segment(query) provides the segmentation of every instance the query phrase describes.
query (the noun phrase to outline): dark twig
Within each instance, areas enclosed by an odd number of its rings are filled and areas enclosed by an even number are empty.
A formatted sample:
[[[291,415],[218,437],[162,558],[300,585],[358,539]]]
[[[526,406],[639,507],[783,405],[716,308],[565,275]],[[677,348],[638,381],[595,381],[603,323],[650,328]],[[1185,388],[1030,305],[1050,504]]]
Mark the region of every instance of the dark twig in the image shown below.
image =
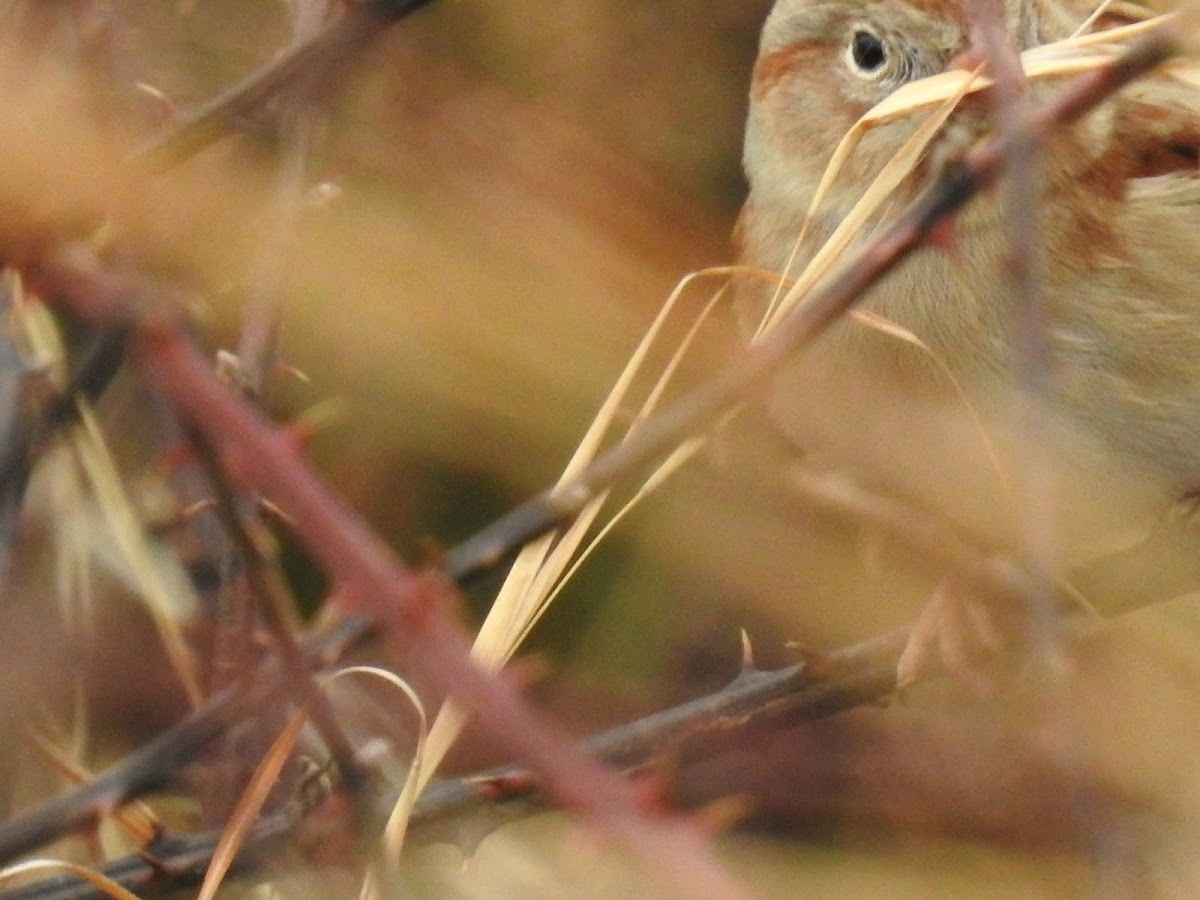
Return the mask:
[[[259,518],[256,498],[239,498],[210,443],[193,428],[185,428],[189,442],[194,446],[216,498],[217,511],[240,556],[242,577],[257,601],[258,614],[274,638],[295,699],[305,707],[325,741],[345,783],[353,790],[366,783],[366,775],[326,696],[316,684],[295,632],[294,600],[289,595],[271,551],[271,539]],[[263,402],[276,359],[279,328],[279,291],[302,200],[305,167],[320,119],[318,111],[306,96],[291,96],[280,111],[281,146],[273,208],[258,256],[239,345],[235,378],[250,399]],[[293,30],[300,45],[320,34],[327,7],[325,0],[311,0],[292,5]],[[248,643],[250,636],[243,628],[237,639]]]
[[[145,146],[137,155],[155,167],[169,167],[197,153],[261,113],[283,94],[297,95],[327,84],[341,67],[345,66],[388,26],[429,4],[432,0],[361,0],[351,6],[336,22],[307,41],[300,44],[198,109]]]
[[[0,596],[7,580],[8,555],[33,466],[54,435],[77,419],[80,399],[95,400],[106,390],[123,363],[126,332],[120,327],[100,329],[89,335],[64,390],[49,399],[43,407],[30,417],[23,416],[14,401],[14,413],[7,425],[0,451]],[[13,399],[19,394],[25,373],[10,371],[3,372],[3,377],[16,379],[17,384],[11,386]],[[20,364],[15,358],[10,362]]]
[[[163,835],[139,852],[107,864],[102,871],[108,878],[131,891],[147,891],[168,885],[179,887],[200,882],[208,868],[222,836],[219,831],[194,836]],[[36,881],[24,886],[0,892],[2,900],[94,900],[107,896],[88,882],[73,875],[61,875]],[[301,819],[305,810],[295,803],[264,816],[254,825],[243,844],[243,854],[238,863],[252,851],[264,848],[281,839],[291,832]]]
[[[307,707],[309,716],[325,741],[345,783],[352,791],[366,782],[366,775],[358,761],[352,744],[346,736],[327,697],[316,684],[304,652],[298,643],[288,613],[294,606],[280,575],[272,563],[266,537],[256,532],[263,526],[256,520],[246,521],[254,513],[244,513],[211,444],[193,429],[187,429],[189,440],[195,448],[215,494],[219,513],[238,552],[244,577],[258,603],[257,610],[275,642],[285,672],[288,689],[301,705]]]
[[[303,203],[307,164],[324,118],[323,112],[307,96],[291,97],[279,112],[280,145],[276,163],[276,183],[266,232],[258,252],[237,349],[239,376],[245,389],[256,398],[264,398],[278,353],[280,325],[280,295],[289,256],[295,242],[295,232]],[[292,6],[293,33],[298,42],[310,41],[319,34],[327,13],[327,0],[308,0]]]
[[[6,496],[22,494],[32,465],[52,435],[63,427],[76,421],[78,414],[78,402],[80,398],[94,402],[112,382],[124,361],[126,330],[122,325],[98,329],[89,336],[79,354],[79,359],[64,389],[49,400],[33,421],[18,424],[11,430],[0,454],[0,495]]]
[[[35,809],[0,824],[0,860],[10,860],[66,835],[94,826],[101,817],[131,797],[148,793],[168,784],[172,774],[194,759],[197,750],[222,733],[230,723],[238,720],[266,700],[279,685],[277,678],[269,682],[265,680],[242,692],[228,690],[214,698],[174,728],[162,734],[80,788],[56,798]]]
[[[891,695],[896,689],[896,664],[905,643],[906,631],[897,631],[774,671],[746,670],[720,691],[602,733],[586,742],[590,751],[630,776],[659,759],[668,758],[678,765],[710,754],[720,747],[718,735],[782,729],[803,721],[815,721]],[[414,809],[413,822],[418,838],[421,830],[476,806],[536,794],[538,782],[526,768],[506,766],[456,779],[447,779],[430,784]]]
[[[24,493],[26,477],[16,470],[27,470],[27,463],[16,463],[28,456],[27,444],[29,432],[29,424],[20,412],[20,400],[26,376],[25,365],[16,341],[8,328],[0,331],[0,447],[8,459],[7,464],[0,458],[0,595],[7,578],[10,558]],[[11,321],[14,289],[9,279],[0,280],[0,316]],[[2,474],[10,469],[15,471],[6,478]]]
[[[776,671],[744,671],[724,689],[595,736],[585,744],[592,753],[629,776],[668,753],[677,764],[709,756],[719,745],[716,737],[786,728],[798,722],[819,719],[888,696],[895,688],[896,661],[904,644],[904,632],[896,632]],[[446,821],[473,809],[489,807],[498,802],[529,799],[528,810],[543,804],[537,780],[526,767],[506,766],[462,777],[435,781],[426,788],[412,816],[413,836],[419,841],[423,834],[436,835]],[[215,846],[215,835],[205,834],[189,838],[177,837],[151,848],[153,863],[135,855],[109,864],[104,872],[127,888],[146,888],[165,872],[177,883],[180,873],[202,873],[204,862]],[[72,877],[59,877],[1,894],[0,900],[74,900],[95,895],[95,888]],[[247,842],[248,850],[276,840],[286,828],[279,812],[263,818]],[[381,798],[380,809],[386,811],[395,800],[395,796]]]
[[[285,692],[285,673],[275,658],[266,661],[246,688],[230,688],[212,697],[201,708],[83,786],[0,824],[0,862],[7,862],[59,837],[91,826],[102,814],[137,796],[145,795],[168,783],[181,768],[195,759],[200,750],[234,723],[261,711],[263,704]],[[364,619],[354,619],[321,636],[310,655],[314,666],[330,667],[370,632]]]

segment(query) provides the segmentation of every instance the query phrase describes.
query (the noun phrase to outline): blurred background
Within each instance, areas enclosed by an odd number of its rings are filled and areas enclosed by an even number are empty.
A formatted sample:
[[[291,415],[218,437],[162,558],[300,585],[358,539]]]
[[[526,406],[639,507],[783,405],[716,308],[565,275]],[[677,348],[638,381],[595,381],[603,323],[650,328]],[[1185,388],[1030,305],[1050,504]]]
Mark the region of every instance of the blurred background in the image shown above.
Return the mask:
[[[332,479],[410,559],[466,537],[510,505],[555,480],[622,367],[674,286],[687,272],[732,261],[729,235],[744,192],[740,153],[748,79],[767,2],[680,2],[624,3],[434,3],[387,33],[335,90],[307,174],[333,198],[304,212],[285,266],[283,356],[310,380],[302,386],[282,378],[278,398],[285,415],[331,397],[340,403],[340,415],[313,440],[312,453]],[[754,540],[683,493],[657,499],[612,537],[547,619],[534,644],[541,650],[605,679],[657,680],[670,665],[710,667],[709,642],[721,643],[721,679],[736,665],[745,606],[734,585],[712,574],[734,571],[725,542]],[[137,77],[183,108],[210,96],[277,52],[289,35],[285,5],[206,2],[181,9],[160,3],[130,4],[120,14]],[[260,239],[240,221],[210,240],[221,240],[230,274],[205,299],[218,329],[232,346],[246,297],[236,259],[252,270]],[[192,172],[237,170],[244,195],[263,194],[267,153],[250,141],[232,141],[187,164]],[[727,308],[714,315],[691,370],[701,373],[738,343]],[[692,292],[673,331],[677,335],[721,283],[714,279]],[[682,543],[677,515],[694,515]],[[490,600],[486,585],[475,598],[477,610]]]
[[[749,76],[767,0],[438,0],[387,32],[330,91],[303,176],[311,191],[285,247],[264,252],[278,231],[272,134],[225,140],[166,178],[212,190],[182,211],[145,196],[132,199],[152,263],[195,287],[194,310],[212,349],[233,347],[264,255],[279,252],[283,359],[305,377],[279,376],[271,403],[282,420],[334,399],[339,413],[314,436],[309,452],[330,481],[412,562],[433,558],[557,476],[660,305],[687,272],[732,261],[729,237],[744,192],[739,153]],[[745,797],[746,828],[721,844],[731,865],[760,896],[1192,896],[1200,880],[1194,849],[1200,812],[1197,610],[1183,600],[1125,617],[1094,632],[1065,677],[1072,721],[1044,730],[1044,698],[1028,680],[1008,696],[981,702],[947,686],[919,689],[904,703],[734,745],[680,784],[680,797],[702,804],[721,794]],[[776,494],[750,418],[729,428],[614,533],[559,600],[530,643],[547,674],[533,694],[574,730],[586,734],[725,684],[737,674],[745,628],[763,668],[885,632],[909,622],[938,575],[848,517],[799,506]],[[147,134],[271,59],[290,39],[291,8],[283,2],[117,0],[59,7],[104,18],[127,82],[144,85],[132,105]],[[464,870],[460,850],[439,844],[414,853],[410,887],[426,896],[645,896],[646,884],[619,856],[585,843],[564,818],[544,815],[489,836]],[[114,602],[98,625],[97,709],[136,738],[174,721],[181,702],[144,684],[130,707],[128,664],[156,642],[134,612]],[[685,370],[684,381],[698,377],[739,346],[731,315],[718,306]],[[324,587],[297,548],[284,548],[301,599],[312,604]],[[105,402],[115,442],[138,411],[139,394],[129,388]],[[57,656],[26,643],[8,661],[13,679]],[[464,770],[493,760],[489,747],[468,738],[451,765]],[[336,873],[316,888],[281,875],[275,885],[298,896],[340,891]],[[469,615],[481,616],[498,582],[493,578],[468,596]],[[693,288],[684,305],[695,311],[721,286],[718,279]]]

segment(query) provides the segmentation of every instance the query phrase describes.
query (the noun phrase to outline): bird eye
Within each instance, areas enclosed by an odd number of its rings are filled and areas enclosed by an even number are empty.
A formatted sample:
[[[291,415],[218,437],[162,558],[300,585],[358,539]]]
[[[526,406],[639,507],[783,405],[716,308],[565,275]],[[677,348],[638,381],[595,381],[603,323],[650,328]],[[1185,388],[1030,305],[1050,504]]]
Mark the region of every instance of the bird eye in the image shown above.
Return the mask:
[[[853,68],[860,74],[868,76],[877,75],[883,67],[887,60],[887,52],[883,42],[878,36],[868,31],[860,29],[854,32],[848,50],[848,56]]]

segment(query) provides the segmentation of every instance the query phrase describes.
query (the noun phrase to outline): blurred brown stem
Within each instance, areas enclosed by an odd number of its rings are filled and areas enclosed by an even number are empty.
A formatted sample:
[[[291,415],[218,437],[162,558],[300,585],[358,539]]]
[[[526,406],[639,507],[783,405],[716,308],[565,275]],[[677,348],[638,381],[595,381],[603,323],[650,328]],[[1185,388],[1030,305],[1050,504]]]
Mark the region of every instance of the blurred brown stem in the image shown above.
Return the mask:
[[[326,86],[338,70],[346,65],[388,26],[429,4],[433,0],[363,0],[346,4],[348,8],[336,22],[197,109],[144,146],[138,156],[156,168],[166,168],[187,159],[258,116],[284,93],[294,96]]]

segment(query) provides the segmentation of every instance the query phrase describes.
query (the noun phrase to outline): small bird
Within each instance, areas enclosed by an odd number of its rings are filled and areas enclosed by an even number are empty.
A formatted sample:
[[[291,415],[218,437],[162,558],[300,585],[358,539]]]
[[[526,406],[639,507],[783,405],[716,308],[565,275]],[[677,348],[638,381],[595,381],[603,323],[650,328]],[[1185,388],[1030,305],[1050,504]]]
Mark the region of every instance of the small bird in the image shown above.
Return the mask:
[[[1013,320],[1017,302],[1008,281],[1009,241],[1000,193],[980,196],[955,219],[950,249],[920,249],[865,297],[861,308],[918,338],[922,347],[856,320],[844,319],[779,374],[768,399],[770,418],[796,448],[856,473],[872,487],[947,517],[982,547],[1008,553],[1019,545],[1029,510],[1010,488],[1034,439],[1055,491],[1043,500],[1053,512],[1062,574],[1107,571],[1105,561],[1134,559],[1170,521],[1183,523],[1165,545],[1180,578],[1168,578],[1160,563],[1090,587],[1109,595],[1101,606],[1160,599],[1200,583],[1200,524],[1188,521],[1200,476],[1200,90],[1158,73],[1134,84],[1049,142],[1036,176],[1041,251],[1038,266],[1053,373],[1034,435],[1015,425],[1025,402]],[[908,83],[959,67],[970,57],[972,23],[962,0],[778,0],[765,24],[752,82],[743,164],[751,187],[735,235],[744,267],[793,279],[918,125],[919,114],[868,131],[810,217],[813,198],[841,138],[865,112]],[[922,191],[946,164],[989,130],[988,100],[978,93],[965,98],[899,189],[857,240],[864,241]],[[1069,37],[1095,5],[1073,0],[1004,0],[1005,23],[1020,50]],[[744,330],[752,331],[777,288],[763,279],[741,277],[736,300]],[[1139,596],[1120,596],[1132,584]]]

